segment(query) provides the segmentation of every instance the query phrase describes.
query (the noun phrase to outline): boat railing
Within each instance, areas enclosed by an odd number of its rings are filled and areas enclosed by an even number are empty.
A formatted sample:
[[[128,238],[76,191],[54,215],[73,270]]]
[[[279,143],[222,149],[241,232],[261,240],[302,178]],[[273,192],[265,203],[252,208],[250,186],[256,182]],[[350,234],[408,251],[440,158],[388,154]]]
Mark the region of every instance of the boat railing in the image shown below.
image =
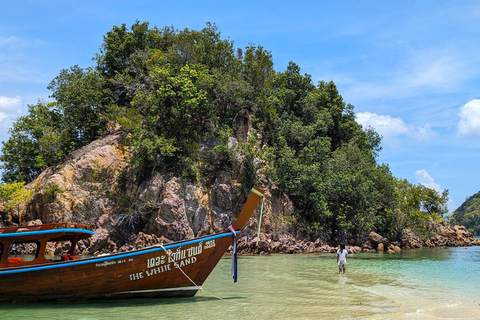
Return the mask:
[[[93,227],[87,224],[71,223],[54,223],[50,224],[32,225],[26,226],[6,227],[0,228],[0,234],[5,233],[13,233],[26,232],[37,231],[57,229],[84,229],[92,231]]]

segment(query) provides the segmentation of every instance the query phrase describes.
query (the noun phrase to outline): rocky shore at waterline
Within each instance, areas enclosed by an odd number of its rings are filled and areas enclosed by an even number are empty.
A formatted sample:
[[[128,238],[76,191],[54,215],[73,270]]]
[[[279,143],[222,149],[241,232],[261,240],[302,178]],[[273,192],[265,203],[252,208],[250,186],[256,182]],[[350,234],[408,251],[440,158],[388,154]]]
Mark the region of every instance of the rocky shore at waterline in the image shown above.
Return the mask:
[[[404,229],[400,241],[391,241],[377,233],[371,231],[367,240],[361,244],[349,243],[346,247],[350,253],[370,252],[387,253],[397,253],[403,250],[438,247],[480,246],[480,239],[474,237],[464,226],[452,225],[448,223],[433,223],[432,227],[436,232],[432,235],[422,239],[408,229]],[[261,233],[257,243],[257,236],[244,235],[243,231],[237,239],[238,253],[246,255],[250,254],[257,255],[280,254],[315,253],[336,253],[337,247],[326,243],[320,239],[313,241],[298,239],[290,235],[286,235],[274,237],[268,234]],[[78,243],[79,253],[84,254],[114,253],[124,251],[129,251],[155,245],[174,241],[163,236],[141,232],[130,236],[130,241],[120,246],[112,240],[111,235],[113,230],[109,230],[102,227],[95,229],[95,234],[89,239],[83,240]],[[47,247],[47,254],[63,254],[69,250],[69,244]],[[28,253],[28,249],[18,246],[19,253]],[[43,224],[39,219],[27,224]]]
[[[409,229],[404,230],[400,241],[390,241],[386,238],[374,232],[370,233],[367,241],[360,245],[353,244],[347,245],[347,250],[351,253],[369,252],[390,253],[397,253],[404,250],[423,248],[442,247],[480,246],[480,239],[476,238],[463,226],[452,225],[447,223],[436,223],[436,233],[425,239],[421,239]],[[262,233],[257,245],[257,237],[245,236],[241,236],[237,238],[238,252],[241,254],[257,254],[261,255],[274,254],[321,253],[336,253],[337,247],[331,246],[319,239],[312,241],[297,239],[291,236],[287,236],[273,237],[267,234]],[[167,243],[171,241],[163,236],[149,235],[142,232],[135,236],[133,241],[117,249],[115,244],[109,238],[107,230],[101,229],[97,229],[94,237],[90,240],[85,240],[80,245],[80,250],[84,253],[92,254],[102,252],[110,252],[127,251],[141,248],[161,243]],[[57,253],[62,250],[58,248],[52,248],[52,253]]]
[[[349,253],[372,252],[379,252],[394,253],[410,249],[440,247],[480,246],[480,239],[474,237],[464,226],[452,225],[448,223],[434,223],[433,226],[435,233],[423,240],[408,229],[403,230],[400,241],[391,241],[375,232],[370,232],[368,238],[364,243],[360,244],[351,243],[346,246]],[[335,253],[337,248],[329,245],[319,239],[315,241],[299,240],[289,236],[274,238],[265,234],[261,234],[258,244],[256,238],[240,237],[238,247],[239,252],[245,254],[300,253]]]

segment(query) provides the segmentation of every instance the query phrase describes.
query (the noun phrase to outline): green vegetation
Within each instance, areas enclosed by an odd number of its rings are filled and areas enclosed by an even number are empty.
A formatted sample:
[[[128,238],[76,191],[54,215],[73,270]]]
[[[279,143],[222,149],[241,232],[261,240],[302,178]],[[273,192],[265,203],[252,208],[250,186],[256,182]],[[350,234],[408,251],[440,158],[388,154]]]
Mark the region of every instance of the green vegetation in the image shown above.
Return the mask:
[[[471,232],[475,235],[480,235],[480,191],[465,200],[460,207],[455,210],[451,218],[452,223],[463,225]]]
[[[49,184],[45,189],[45,194],[50,197],[54,199],[58,193],[59,194],[60,194],[64,192],[65,190],[60,189],[58,185],[56,184]]]
[[[313,84],[310,74],[302,74],[299,66],[291,61],[284,72],[274,71],[272,54],[260,46],[251,45],[243,49],[234,49],[233,42],[222,39],[216,26],[208,23],[202,31],[151,28],[145,23],[136,22],[129,30],[125,25],[114,28],[106,34],[100,51],[96,56],[96,66],[84,69],[77,66],[62,71],[49,85],[55,103],[40,103],[29,107],[29,114],[18,119],[10,131],[10,139],[3,144],[1,159],[4,182],[30,182],[47,167],[58,164],[72,151],[104,135],[112,128],[120,128],[126,135],[124,142],[134,150],[128,169],[121,175],[123,180],[140,183],[158,172],[178,175],[185,179],[208,185],[217,179],[220,172],[228,172],[247,187],[255,182],[259,168],[291,198],[296,208],[294,219],[299,230],[333,241],[341,240],[347,237],[359,239],[372,229],[390,237],[396,237],[404,226],[424,229],[429,218],[442,217],[447,211],[445,204],[449,192],[441,195],[432,190],[394,178],[386,164],[376,164],[382,138],[373,130],[362,128],[355,120],[354,107],[344,102],[333,81]],[[242,136],[235,146],[229,145],[229,137]],[[250,135],[238,133],[249,122]]]
[[[17,183],[8,183],[0,184],[0,211],[5,212],[9,211],[23,203],[33,195],[33,191],[23,188],[25,182],[19,182]]]

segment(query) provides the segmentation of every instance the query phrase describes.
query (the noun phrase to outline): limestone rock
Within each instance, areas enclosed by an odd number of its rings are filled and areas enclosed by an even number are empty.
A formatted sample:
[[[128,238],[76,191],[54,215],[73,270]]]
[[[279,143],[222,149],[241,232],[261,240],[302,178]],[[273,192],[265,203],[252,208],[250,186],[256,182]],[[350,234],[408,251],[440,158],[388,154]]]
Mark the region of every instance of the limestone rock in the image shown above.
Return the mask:
[[[409,229],[405,229],[402,231],[401,240],[400,239],[402,248],[406,248],[408,249],[415,248],[419,248],[423,247],[421,239],[411,230]]]
[[[90,242],[90,247],[88,248],[88,252],[91,253],[97,253],[101,252],[104,253],[111,252],[115,250],[116,250],[116,244],[111,241],[110,236],[108,230],[101,228],[99,228],[95,230],[95,234],[91,237]]]
[[[223,184],[219,184],[214,187],[213,192],[213,205],[218,207],[223,210],[231,210],[232,208],[232,203],[231,188],[229,185]]]
[[[379,243],[377,246],[377,252],[382,252],[384,251],[384,247],[383,243]]]
[[[135,249],[138,249],[159,244],[162,244],[171,242],[171,240],[166,238],[163,236],[159,237],[155,235],[151,235],[140,232],[137,236],[134,243],[135,243]]]
[[[375,247],[378,247],[379,244],[382,244],[382,248],[388,248],[390,245],[388,239],[374,232],[370,232],[369,236],[369,240],[371,244]],[[383,249],[382,250],[383,252]]]

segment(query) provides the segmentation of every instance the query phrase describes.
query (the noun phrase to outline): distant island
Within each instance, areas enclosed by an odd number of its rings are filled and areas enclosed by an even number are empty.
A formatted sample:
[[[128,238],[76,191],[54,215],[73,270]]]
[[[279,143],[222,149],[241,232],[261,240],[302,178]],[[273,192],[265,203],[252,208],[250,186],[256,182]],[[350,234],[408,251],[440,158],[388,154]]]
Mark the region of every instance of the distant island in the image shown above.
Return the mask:
[[[284,72],[275,71],[271,52],[257,44],[235,49],[233,41],[223,39],[217,27],[209,23],[201,30],[149,27],[148,22],[137,22],[130,27],[116,26],[106,34],[100,50],[95,56],[96,65],[84,69],[76,65],[62,71],[48,85],[53,101],[29,105],[29,112],[15,121],[0,156],[3,182],[0,186],[1,225],[16,225],[33,221],[45,223],[68,221],[94,224],[96,231],[94,238],[82,244],[84,253],[110,252],[196,236],[224,229],[237,214],[250,188],[255,184],[266,190],[265,214],[259,247],[253,245],[258,221],[251,220],[249,228],[242,234],[239,247],[244,252],[330,252],[339,243],[346,243],[352,251],[391,251],[419,247],[479,244],[468,230],[446,222],[448,191],[439,192],[393,176],[387,165],[376,162],[381,149],[381,137],[371,128],[364,128],[356,122],[354,107],[344,101],[333,81],[313,84],[310,74],[302,74],[299,66],[291,61]]]
[[[451,222],[457,224],[464,225],[471,232],[478,237],[480,234],[480,191],[475,194],[469,197],[464,201],[460,207],[455,210],[451,218]]]

